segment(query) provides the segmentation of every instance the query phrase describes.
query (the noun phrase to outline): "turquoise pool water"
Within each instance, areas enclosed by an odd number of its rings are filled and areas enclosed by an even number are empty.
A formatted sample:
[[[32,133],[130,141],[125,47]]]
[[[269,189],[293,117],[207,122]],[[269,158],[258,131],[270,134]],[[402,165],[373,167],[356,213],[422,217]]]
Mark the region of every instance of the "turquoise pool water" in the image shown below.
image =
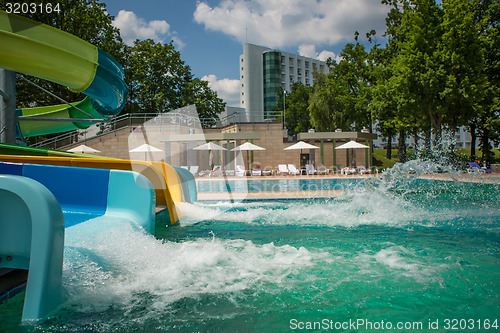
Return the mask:
[[[332,178],[328,179],[324,178],[313,178],[291,177],[288,179],[245,179],[211,180],[197,180],[197,190],[200,192],[227,192],[228,190],[234,192],[259,192],[264,191],[269,192],[292,191],[325,190],[342,190],[351,189],[355,187],[364,185],[365,180],[361,178],[336,179]]]
[[[68,300],[55,316],[41,323],[18,326],[21,300],[19,296],[0,306],[1,325],[14,332],[273,332],[321,331],[344,332],[443,332],[447,331],[478,332],[500,331],[500,189],[498,184],[479,184],[437,181],[423,182],[398,180],[355,187],[339,197],[317,200],[187,204],[182,207],[185,213],[180,226],[167,229],[158,240],[131,226],[112,226],[107,233],[68,228],[63,278]]]

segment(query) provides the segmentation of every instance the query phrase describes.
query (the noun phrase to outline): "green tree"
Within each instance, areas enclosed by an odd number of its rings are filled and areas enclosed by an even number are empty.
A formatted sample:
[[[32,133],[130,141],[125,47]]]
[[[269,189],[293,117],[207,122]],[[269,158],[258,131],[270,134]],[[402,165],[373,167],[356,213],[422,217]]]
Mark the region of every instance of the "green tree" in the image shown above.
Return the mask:
[[[410,112],[416,117],[428,118],[433,127],[436,141],[441,137],[442,124],[446,113],[442,105],[440,94],[443,90],[446,74],[443,68],[437,51],[440,44],[440,38],[443,33],[441,27],[441,12],[434,0],[419,0],[410,5],[405,3],[401,26],[401,34],[405,35],[400,40],[400,50],[395,60],[395,74],[398,85],[397,102],[399,106],[398,117],[403,118]]]
[[[448,0],[442,3],[443,10],[441,43],[439,49],[442,65],[446,74],[444,89],[439,93],[446,115],[446,122],[453,131],[459,126],[468,125],[484,98],[485,85],[487,80],[484,70],[484,51],[480,42],[478,25],[475,21],[474,4],[471,0]]]
[[[291,88],[291,92],[287,93],[285,99],[285,126],[288,130],[288,135],[295,135],[302,132],[305,132],[312,127],[310,115],[308,111],[309,99],[313,91],[313,87],[304,85],[300,82],[295,82]],[[279,93],[277,105],[274,111],[282,111],[283,105],[283,101],[284,95]]]
[[[369,105],[371,101],[371,91],[373,83],[373,63],[369,53],[367,53],[364,46],[358,42],[358,31],[355,34],[355,43],[347,43],[342,51],[340,55],[342,59],[338,64],[334,64],[330,76],[333,81],[345,88],[345,94],[338,95],[339,103],[345,106],[345,112],[349,113],[349,117],[353,123],[354,129],[359,131],[364,127],[371,129],[372,125],[372,118],[369,109]],[[375,30],[370,33],[375,35]],[[368,38],[371,35],[367,34]]]
[[[129,101],[125,108],[125,112],[136,113],[158,113],[167,112],[191,104],[196,104],[200,118],[209,118],[213,119],[224,110],[225,103],[208,87],[208,83],[193,76],[190,69],[181,58],[180,54],[174,47],[172,42],[168,44],[156,43],[150,39],[141,41],[136,40],[133,46],[126,48],[127,59],[125,72],[129,89]]]
[[[475,118],[471,121],[471,133],[474,137],[476,133],[475,127],[480,138],[482,153],[482,162],[487,164],[491,163],[491,149],[489,141],[491,139],[498,143],[500,140],[500,64],[498,60],[500,57],[500,0],[474,0],[475,21],[477,22],[478,29],[478,33],[484,57],[484,64],[483,68],[486,79],[486,83],[483,90],[484,96],[480,107],[476,108]],[[471,152],[471,159],[475,159],[475,153]]]
[[[330,68],[330,73],[326,75],[316,73],[313,92],[311,96],[309,109],[311,116],[311,122],[317,130],[333,130],[339,128],[343,130],[349,130],[353,129],[360,130],[364,127],[372,129],[372,115],[369,109],[371,98],[371,91],[373,83],[373,63],[364,46],[358,42],[359,33],[355,32],[355,43],[347,43],[340,55],[342,59],[338,64],[332,59],[327,60]],[[371,38],[376,32],[372,31],[366,36]]]
[[[381,2],[392,7],[386,17],[386,30],[383,36],[387,38],[387,42],[384,48],[375,47],[371,49],[370,56],[373,60],[374,64],[373,71],[373,77],[375,82],[372,89],[372,100],[370,104],[370,110],[372,114],[372,118],[376,121],[378,130],[383,136],[387,138],[386,154],[386,158],[390,159],[392,155],[392,140],[399,130],[401,126],[397,118],[398,103],[395,97],[396,83],[392,78],[394,71],[394,60],[399,52],[400,40],[402,36],[400,32],[403,13],[401,9],[404,6],[399,1],[384,0]]]
[[[308,109],[311,117],[311,123],[314,128],[319,131],[333,131],[337,129],[341,129],[345,131],[350,130],[352,122],[346,105],[343,102],[348,93],[346,87],[338,84],[338,82],[332,79],[331,75],[327,75],[323,73],[314,73],[315,80],[313,90],[309,101],[309,105]]]

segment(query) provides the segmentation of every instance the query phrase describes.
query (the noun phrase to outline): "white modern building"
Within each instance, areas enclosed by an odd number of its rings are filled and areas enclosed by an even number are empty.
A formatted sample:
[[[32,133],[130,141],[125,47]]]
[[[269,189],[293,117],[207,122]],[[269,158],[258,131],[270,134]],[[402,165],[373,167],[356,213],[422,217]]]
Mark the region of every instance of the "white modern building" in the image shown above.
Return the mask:
[[[241,86],[240,107],[245,109],[246,122],[261,122],[266,120],[273,119],[272,112],[277,103],[279,94],[291,90],[291,86],[296,82],[301,82],[305,85],[313,85],[313,73],[316,71],[328,73],[329,69],[325,62],[319,60],[247,43],[243,47],[243,53],[240,57],[240,80]]]

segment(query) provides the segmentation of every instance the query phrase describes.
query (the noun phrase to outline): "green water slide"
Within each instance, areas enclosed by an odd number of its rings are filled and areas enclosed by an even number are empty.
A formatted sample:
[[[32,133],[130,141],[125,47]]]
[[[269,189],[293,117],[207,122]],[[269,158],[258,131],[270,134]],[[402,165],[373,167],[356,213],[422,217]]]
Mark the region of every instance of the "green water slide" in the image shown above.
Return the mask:
[[[66,104],[53,106],[22,109],[17,111],[19,125],[22,133],[25,137],[59,132],[88,127],[92,122],[70,120],[89,119],[101,119],[119,113],[125,104],[128,91],[124,79],[123,69],[118,62],[105,52],[93,45],[75,36],[44,24],[16,15],[0,11],[0,67],[17,72],[30,75],[66,86],[71,90],[85,94],[89,97],[75,104],[76,109]],[[32,121],[33,118],[45,118],[43,122],[39,121]]]
[[[17,112],[19,128],[24,137],[29,137],[56,133],[78,129],[84,129],[89,127],[93,123],[89,122],[76,121],[72,122],[68,121],[59,121],[59,119],[91,119],[88,115],[82,114],[81,109],[96,119],[102,119],[102,115],[98,113],[92,105],[90,97],[86,97],[82,102],[72,103],[77,109],[65,104],[32,108],[18,109]],[[34,121],[33,118],[42,118],[46,121]],[[50,121],[51,117],[55,121]]]

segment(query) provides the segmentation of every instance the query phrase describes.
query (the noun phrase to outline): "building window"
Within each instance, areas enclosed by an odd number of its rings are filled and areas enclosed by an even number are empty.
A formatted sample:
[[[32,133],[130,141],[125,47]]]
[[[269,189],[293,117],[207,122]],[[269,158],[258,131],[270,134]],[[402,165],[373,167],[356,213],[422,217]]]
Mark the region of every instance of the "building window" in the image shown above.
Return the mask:
[[[263,93],[264,111],[268,111],[273,109],[276,106],[278,93],[281,91],[281,87],[283,75],[282,75],[284,66],[282,66],[281,62],[283,58],[279,52],[275,51],[268,51],[263,54],[263,62],[264,66],[263,79]]]

